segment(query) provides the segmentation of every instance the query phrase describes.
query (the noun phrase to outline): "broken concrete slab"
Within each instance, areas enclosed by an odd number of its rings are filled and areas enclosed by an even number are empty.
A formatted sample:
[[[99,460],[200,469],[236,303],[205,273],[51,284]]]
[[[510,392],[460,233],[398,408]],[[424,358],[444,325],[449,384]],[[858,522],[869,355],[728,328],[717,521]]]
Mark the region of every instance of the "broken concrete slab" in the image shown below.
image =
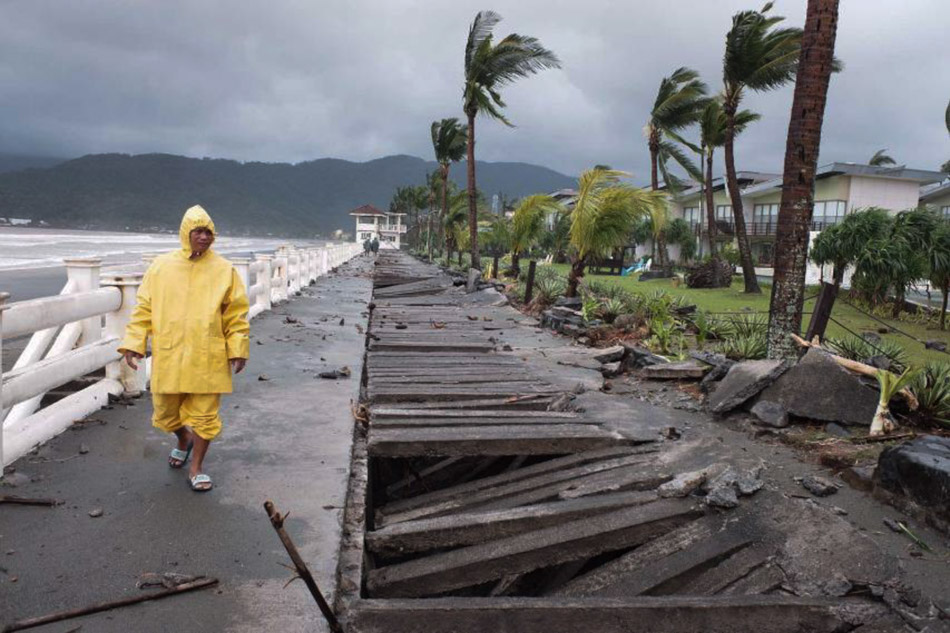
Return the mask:
[[[601,363],[610,363],[619,361],[623,358],[625,351],[624,345],[616,345],[611,347],[597,350],[597,353],[592,357],[597,361]]]
[[[695,505],[679,500],[663,500],[650,504],[600,515],[596,522],[585,519],[437,554],[371,570],[367,580],[367,592],[373,597],[418,597],[429,596],[498,579],[510,574],[525,572],[641,544],[701,515]]]
[[[713,413],[722,414],[730,411],[738,407],[770,385],[780,376],[788,370],[789,365],[786,361],[778,360],[755,360],[738,363],[731,367],[725,377],[708,397],[708,406]]]
[[[600,369],[602,375],[606,378],[610,378],[615,377],[621,374],[623,370],[621,361],[616,361],[603,364]]]
[[[950,523],[950,438],[927,435],[912,440],[902,445],[887,448],[880,455],[874,477],[874,487],[875,495],[899,507],[908,509],[912,515],[921,518],[946,531]]]
[[[440,598],[424,600],[362,600],[356,603],[347,630],[353,633],[431,633],[435,631],[451,631],[455,633],[484,633],[488,631],[524,631],[626,633],[636,630],[654,633],[735,633],[740,630],[761,633],[835,633],[881,619],[888,611],[884,605],[854,599],[804,598],[793,596],[662,596],[620,599],[612,598],[594,598],[579,600],[535,598]]]
[[[627,343],[623,343],[625,350],[625,354],[622,360],[624,371],[629,371],[659,364],[669,363],[667,358],[654,354],[649,350],[638,345]]]
[[[661,485],[657,489],[657,493],[661,498],[680,497],[686,497],[699,488],[706,481],[707,475],[707,469],[683,473],[678,474],[671,480]]]
[[[845,424],[866,426],[870,424],[876,409],[879,394],[876,390],[865,385],[860,379],[843,368],[825,352],[812,347],[800,361],[762,392],[761,399],[781,404],[792,415],[809,419]]]
[[[651,379],[688,380],[699,379],[703,377],[709,369],[706,365],[690,361],[683,361],[683,362],[660,364],[649,366],[644,368],[643,373],[644,378]]]
[[[752,407],[751,412],[761,424],[775,428],[786,428],[789,424],[788,413],[784,406],[780,404],[766,400],[761,399]]]

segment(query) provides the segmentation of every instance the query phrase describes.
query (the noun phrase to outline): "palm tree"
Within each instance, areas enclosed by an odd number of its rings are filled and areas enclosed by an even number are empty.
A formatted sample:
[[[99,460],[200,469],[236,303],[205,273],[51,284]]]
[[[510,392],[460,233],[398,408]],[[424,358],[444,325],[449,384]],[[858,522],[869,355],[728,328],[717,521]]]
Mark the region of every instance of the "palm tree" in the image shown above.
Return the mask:
[[[896,165],[896,161],[886,153],[886,148],[877,150],[868,161],[868,165],[875,166]]]
[[[699,120],[707,100],[704,96],[707,90],[706,85],[700,80],[697,72],[681,66],[669,76],[662,79],[648,122],[644,129],[647,138],[651,163],[651,188],[655,191],[659,189],[658,172],[662,174],[664,182],[671,192],[675,193],[680,189],[678,179],[668,171],[668,163],[673,160],[697,181],[702,181],[702,173],[677,144],[678,143],[698,152],[698,148],[683,139],[679,134],[686,128]],[[665,269],[668,265],[668,258],[662,232],[658,232],[657,252],[658,266]]]
[[[519,262],[521,253],[527,251],[539,239],[545,228],[545,219],[550,214],[558,214],[564,211],[563,207],[551,196],[539,194],[525,197],[515,210],[512,219],[511,244],[511,272],[517,277],[520,272]]]
[[[757,281],[744,218],[741,196],[736,175],[734,152],[734,142],[736,134],[736,116],[745,90],[759,92],[772,90],[785,85],[795,77],[801,45],[802,30],[798,28],[776,28],[784,17],[767,15],[773,5],[769,1],[761,11],[743,11],[733,15],[732,26],[726,37],[726,45],[723,64],[724,91],[723,106],[727,124],[724,144],[727,187],[733,210],[736,237],[738,242],[746,293],[762,293]]]
[[[813,192],[828,85],[835,65],[834,52],[838,13],[838,0],[808,0],[805,25],[800,44],[801,58],[798,68],[787,138],[782,191],[775,244],[776,252],[768,331],[768,357],[773,358],[797,358],[797,347],[790,334],[800,334],[804,296],[809,230],[814,205]]]
[[[718,96],[707,101],[699,119],[700,135],[700,153],[705,163],[705,173],[703,183],[711,256],[716,257],[716,246],[715,241],[717,230],[712,186],[714,157],[715,149],[724,145],[728,121],[722,107],[722,97]],[[735,114],[735,134],[738,135],[749,124],[759,119],[761,116],[748,110],[741,110]]]
[[[946,315],[948,304],[948,295],[950,295],[950,223],[941,221],[931,239],[931,246],[927,255],[929,273],[928,277],[930,282],[934,287],[939,288],[942,294],[942,308],[940,313],[939,326],[941,330],[945,330]]]
[[[464,193],[460,192],[452,196],[442,219],[443,229],[445,237],[446,265],[450,264],[452,252],[457,249],[461,257],[463,245],[467,240],[466,222],[467,216],[467,207],[466,203],[467,197]]]
[[[469,202],[469,227],[472,268],[480,269],[477,235],[477,208],[474,147],[475,143],[475,117],[480,112],[511,126],[500,110],[506,106],[498,90],[510,83],[549,68],[560,68],[560,63],[555,54],[543,47],[536,38],[512,33],[494,44],[492,30],[502,18],[497,13],[490,11],[480,11],[476,16],[470,28],[465,51],[465,82],[463,94],[463,109],[468,121],[467,150],[467,178]]]
[[[468,133],[468,127],[459,124],[458,118],[447,118],[440,121],[434,121],[431,126],[431,137],[436,160],[440,167],[439,172],[442,180],[441,199],[441,216],[444,222],[448,209],[448,180],[451,163],[460,161],[464,155]]]
[[[840,288],[846,268],[854,265],[868,244],[878,240],[884,240],[891,231],[892,218],[886,210],[878,208],[869,208],[847,214],[842,222],[825,229],[816,237],[809,256],[814,263],[820,266],[833,265],[833,283],[836,289]]]
[[[665,192],[634,188],[620,181],[620,177],[627,176],[623,171],[592,169],[580,174],[575,208],[571,211],[570,243],[572,251],[566,296],[575,297],[579,283],[591,258],[607,255],[614,249],[625,245],[638,220],[665,217],[667,200]],[[654,220],[655,227],[660,221]]]

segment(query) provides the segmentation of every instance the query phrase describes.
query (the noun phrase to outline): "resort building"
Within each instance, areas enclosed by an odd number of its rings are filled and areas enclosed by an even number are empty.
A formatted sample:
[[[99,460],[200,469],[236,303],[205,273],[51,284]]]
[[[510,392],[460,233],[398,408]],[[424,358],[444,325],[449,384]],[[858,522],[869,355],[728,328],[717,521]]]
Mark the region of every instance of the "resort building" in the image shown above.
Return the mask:
[[[375,238],[380,242],[381,247],[399,249],[401,245],[401,236],[407,232],[407,226],[402,223],[402,218],[405,214],[382,211],[371,204],[367,204],[351,211],[349,215],[355,217],[356,226],[355,235],[355,242],[361,244],[367,239],[371,240]]]
[[[943,218],[950,219],[950,176],[946,176],[947,182],[938,183],[921,189],[920,204],[932,207],[942,214]]]
[[[922,196],[922,187],[942,182],[948,176],[940,172],[891,166],[881,167],[851,163],[832,163],[818,168],[816,175],[812,231],[818,231],[838,223],[849,213],[872,206],[887,209],[895,213],[916,207],[922,203],[946,209],[944,213],[950,216],[950,186],[944,185],[933,188]],[[756,267],[770,269],[773,263],[775,235],[782,190],[782,175],[758,172],[738,172],[745,223]],[[683,219],[693,227],[698,242],[700,255],[708,252],[709,239],[705,198],[702,187],[695,185],[682,192],[671,204],[671,217]],[[722,177],[712,182],[718,241],[733,242],[735,233],[732,205]],[[670,248],[671,259],[678,259],[678,248],[674,246]],[[650,252],[649,244],[637,251]]]

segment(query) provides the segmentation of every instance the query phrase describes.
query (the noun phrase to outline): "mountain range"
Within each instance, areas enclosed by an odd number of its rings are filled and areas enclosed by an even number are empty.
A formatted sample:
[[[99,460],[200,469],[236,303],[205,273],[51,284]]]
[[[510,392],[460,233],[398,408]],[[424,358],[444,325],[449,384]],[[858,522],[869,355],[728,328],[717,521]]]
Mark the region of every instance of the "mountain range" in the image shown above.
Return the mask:
[[[60,227],[117,230],[175,230],[185,209],[194,204],[204,205],[224,233],[299,236],[328,235],[337,228],[352,232],[352,219],[346,213],[367,202],[385,210],[398,186],[424,184],[426,174],[437,170],[437,163],[406,155],[396,155],[363,162],[327,158],[294,164],[282,163],[242,162],[224,159],[200,159],[168,154],[96,154],[56,163],[57,158],[17,171],[0,172],[0,217],[27,218]],[[489,197],[498,192],[508,199],[574,186],[574,179],[547,168],[525,163],[476,161],[478,188]],[[465,162],[453,165],[452,180],[464,187]]]

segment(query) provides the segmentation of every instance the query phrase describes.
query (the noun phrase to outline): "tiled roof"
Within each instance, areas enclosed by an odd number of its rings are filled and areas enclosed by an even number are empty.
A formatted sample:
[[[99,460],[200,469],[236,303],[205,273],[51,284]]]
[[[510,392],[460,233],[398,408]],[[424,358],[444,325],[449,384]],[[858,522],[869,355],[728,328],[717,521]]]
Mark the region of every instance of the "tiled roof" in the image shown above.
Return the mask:
[[[387,217],[389,214],[381,210],[370,204],[366,204],[355,209],[348,213],[352,216],[376,216]]]

